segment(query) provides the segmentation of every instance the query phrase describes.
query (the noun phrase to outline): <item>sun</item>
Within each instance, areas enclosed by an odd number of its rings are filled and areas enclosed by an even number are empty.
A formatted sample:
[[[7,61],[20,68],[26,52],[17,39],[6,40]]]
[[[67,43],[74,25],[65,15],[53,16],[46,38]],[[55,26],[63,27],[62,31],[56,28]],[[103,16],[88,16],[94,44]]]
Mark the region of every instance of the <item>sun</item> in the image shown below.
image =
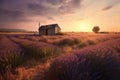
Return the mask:
[[[80,31],[86,32],[90,32],[91,31],[90,24],[83,22],[85,23],[80,23],[78,24],[79,26]]]

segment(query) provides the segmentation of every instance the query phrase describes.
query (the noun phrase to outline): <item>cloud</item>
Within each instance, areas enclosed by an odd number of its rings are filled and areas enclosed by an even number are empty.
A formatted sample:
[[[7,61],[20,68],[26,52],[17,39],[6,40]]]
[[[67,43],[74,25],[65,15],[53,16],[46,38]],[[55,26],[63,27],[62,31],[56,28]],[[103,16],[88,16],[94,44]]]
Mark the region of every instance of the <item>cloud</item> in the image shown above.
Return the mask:
[[[22,12],[14,10],[13,12],[13,10],[1,9],[0,10],[0,21],[8,21],[15,20],[15,21],[20,18],[24,17]]]
[[[11,26],[17,23],[17,24],[20,23],[30,22],[36,19],[32,19],[34,18],[38,19],[39,17],[43,17],[45,19],[53,21],[60,16],[62,17],[63,15],[70,14],[74,14],[77,9],[80,9],[81,4],[82,0],[0,0],[0,26],[8,26],[6,25],[10,26],[11,24]]]
[[[68,0],[45,0],[46,2],[51,4],[54,5],[60,5],[60,3],[63,3]]]
[[[111,1],[107,4],[109,5],[107,5],[103,8],[101,9],[104,11],[110,10],[111,9],[115,6],[117,6],[120,2],[120,0],[113,0],[115,1]]]
[[[35,16],[52,16],[50,17],[55,16],[67,14],[70,14],[75,13],[73,12],[77,9],[79,9],[80,5],[80,4],[82,0],[34,0],[36,1],[30,0],[18,0],[20,1],[16,0],[18,1],[14,0],[0,0],[0,15],[0,20],[4,20],[2,19],[1,18],[4,17],[6,18],[4,19],[10,20],[11,18],[20,19],[22,18],[20,17],[24,17],[25,18],[24,16],[28,17]]]
[[[28,6],[28,10],[30,10],[32,14],[33,13],[40,15],[53,15],[51,16],[56,15],[62,15],[68,13],[72,13],[77,9],[80,7],[81,0],[45,0],[35,3],[31,3],[26,6]]]
[[[23,14],[25,13],[20,11],[14,10],[10,10],[4,9],[0,9],[0,22],[22,22],[20,21],[25,22],[23,21],[28,22],[33,21],[29,19],[27,19],[27,17]]]
[[[104,11],[105,11],[109,10],[113,8],[113,6],[109,5],[111,6],[107,6],[102,9]]]
[[[35,3],[30,3],[28,4],[27,5],[29,14],[36,15],[45,15],[46,11],[50,9],[48,8],[47,8],[41,4]]]

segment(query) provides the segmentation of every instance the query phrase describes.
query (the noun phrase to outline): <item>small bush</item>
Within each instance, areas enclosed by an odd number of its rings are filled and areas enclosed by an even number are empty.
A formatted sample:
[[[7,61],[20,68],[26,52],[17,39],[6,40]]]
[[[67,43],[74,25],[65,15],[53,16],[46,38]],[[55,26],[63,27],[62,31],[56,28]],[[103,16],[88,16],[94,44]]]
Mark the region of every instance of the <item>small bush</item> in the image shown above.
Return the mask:
[[[24,47],[26,51],[26,56],[31,59],[40,60],[53,56],[58,55],[61,51],[59,48],[51,47],[48,46],[36,48],[31,46],[26,46]]]
[[[91,40],[87,40],[86,42],[79,42],[78,46],[77,47],[77,48],[81,48],[91,45],[95,45],[96,43],[95,42]]]
[[[72,40],[68,39],[64,39],[62,40],[58,43],[57,44],[61,46],[73,45]]]
[[[87,40],[87,44],[90,45],[95,45],[96,43],[95,42],[91,40]]]
[[[78,48],[82,48],[87,46],[88,45],[84,42],[83,42],[79,44],[78,47]]]
[[[74,40],[74,44],[80,44],[81,42],[79,39],[75,38]]]
[[[76,39],[64,39],[54,44],[56,44],[60,46],[70,46],[77,45],[82,42],[80,40],[75,38]]]
[[[55,35],[64,35],[64,33],[60,32]]]

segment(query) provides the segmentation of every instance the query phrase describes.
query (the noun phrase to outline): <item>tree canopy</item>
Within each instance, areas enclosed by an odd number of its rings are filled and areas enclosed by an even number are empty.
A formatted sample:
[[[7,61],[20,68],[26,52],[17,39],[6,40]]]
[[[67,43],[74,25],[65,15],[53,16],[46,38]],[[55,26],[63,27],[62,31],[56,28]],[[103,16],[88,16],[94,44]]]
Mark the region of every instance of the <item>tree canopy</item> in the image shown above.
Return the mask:
[[[94,26],[92,30],[94,33],[98,33],[100,29],[99,26]]]

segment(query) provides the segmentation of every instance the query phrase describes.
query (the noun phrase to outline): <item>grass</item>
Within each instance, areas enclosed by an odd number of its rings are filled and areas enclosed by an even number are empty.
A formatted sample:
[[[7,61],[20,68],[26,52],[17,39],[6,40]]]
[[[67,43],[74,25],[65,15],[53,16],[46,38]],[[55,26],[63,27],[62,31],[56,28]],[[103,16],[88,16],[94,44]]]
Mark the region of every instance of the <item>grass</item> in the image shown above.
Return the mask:
[[[95,45],[96,44],[95,41],[91,40],[87,40],[86,44],[87,43],[89,45]]]
[[[100,44],[95,46],[90,46],[81,50],[80,50],[75,53],[75,52],[72,54],[68,54],[60,56],[55,59],[54,60],[51,64],[50,68],[44,74],[43,80],[49,80],[47,79],[56,80],[119,80],[120,78],[120,57],[117,49],[118,49],[120,44],[119,43],[120,39],[111,40]]]
[[[91,45],[95,45],[96,44],[95,41],[88,39],[87,41],[83,41],[77,38],[69,39],[71,38],[67,38],[63,39],[57,42],[54,42],[53,44],[63,47],[67,46],[66,47],[68,46],[74,49],[77,49],[85,47]]]
[[[64,39],[58,42],[53,43],[56,44],[59,46],[71,46],[76,45],[82,42],[78,39],[77,38],[73,39],[66,39],[68,38]]]
[[[28,46],[24,46],[24,48],[26,52],[26,56],[30,59],[40,60],[51,57],[57,55],[59,55],[61,51],[60,49],[56,48],[48,47],[44,47],[36,48]]]
[[[27,67],[31,67],[38,64],[38,62],[40,63],[44,63],[51,58],[60,54],[61,53],[61,49],[57,47],[49,45],[43,43],[43,45],[41,44],[37,44],[35,42],[26,40],[24,40],[28,42],[27,43],[23,41],[22,40],[22,44],[21,41],[21,39],[17,39],[19,40],[20,40],[20,43],[18,40],[18,43],[16,37],[15,39],[11,38],[10,39],[12,40],[10,40],[7,38],[6,37],[4,41],[3,39],[4,42],[6,39],[7,43],[9,41],[10,46],[13,45],[13,46],[15,45],[16,47],[11,48],[12,47],[7,47],[7,46],[8,45],[3,44],[3,46],[6,46],[6,48],[4,50],[6,51],[0,51],[0,80],[7,80],[12,79],[10,80],[15,80],[16,77],[15,77],[17,74],[16,69],[19,67],[23,67],[21,66]],[[18,46],[18,44],[21,48],[16,48],[19,49],[24,49],[24,53],[23,54],[21,50],[21,53],[20,50],[12,49],[15,48]],[[4,54],[1,53],[4,52]],[[17,46],[16,45],[14,44],[17,44]],[[33,44],[34,42],[35,44]],[[9,48],[11,49],[8,49]]]
[[[82,48],[87,46],[88,45],[84,42],[83,42],[79,44],[78,47],[78,48]]]
[[[9,54],[4,54],[1,56],[0,57],[0,68],[1,78],[4,78],[0,80],[7,80],[11,78],[12,77],[8,75],[11,75],[13,76],[14,72],[15,74],[15,69],[20,66],[23,62],[23,55],[21,55],[21,53],[16,52],[18,53],[14,52]]]
[[[17,37],[12,36],[13,42],[11,42],[7,36],[5,37],[0,37],[0,80],[17,80],[16,76],[18,75],[20,80],[31,79],[31,75],[33,77],[37,74],[41,79],[41,75],[45,75],[46,78],[42,79],[45,80],[119,80],[120,68],[119,55],[120,51],[119,40],[118,41],[116,40],[120,37],[117,35],[116,36],[110,35],[86,35],[88,36],[78,34],[74,35],[73,34],[69,35],[65,34],[67,35],[61,36],[34,36],[16,35]],[[51,67],[46,69],[49,70],[45,72],[41,70],[36,67],[36,71],[33,73],[35,66],[43,64],[52,60],[49,59],[52,59],[53,61],[50,66]],[[20,73],[16,71],[16,69],[20,69],[22,66],[23,70]],[[64,56],[59,55],[65,53],[71,53]],[[72,52],[78,51],[79,54],[74,53],[73,55]],[[104,45],[100,46],[96,46],[100,44],[96,44],[99,43]],[[43,73],[38,74],[39,70]],[[106,53],[111,53],[107,55],[103,55]],[[24,52],[20,52],[23,48]],[[107,44],[102,43],[104,42],[108,42]],[[20,44],[20,47],[16,46]],[[29,69],[32,68],[29,72],[28,68]],[[112,40],[109,43],[108,41]],[[89,45],[93,45],[94,46],[89,46]],[[92,47],[94,47],[95,46],[94,50]],[[42,80],[40,79],[38,78],[38,80]],[[9,37],[11,37],[10,34]],[[117,55],[117,56],[114,55],[118,54]],[[26,77],[30,76],[29,77],[29,78]],[[87,48],[82,48],[85,47]],[[10,50],[13,49],[12,51]],[[4,53],[6,54],[1,54]],[[23,72],[26,71],[25,73]]]
[[[103,58],[99,56],[97,56],[94,54],[89,54],[85,55],[82,55],[78,57],[73,55],[68,57],[63,57],[61,60],[60,58],[55,60],[52,64],[48,71],[45,75],[47,75],[49,76],[45,76],[44,79],[45,80],[51,79],[52,80],[119,80],[120,78],[119,73],[120,75],[120,66],[119,61],[118,61],[113,57],[108,56]]]
[[[24,47],[25,51],[26,51],[24,55],[20,55],[23,53],[16,52],[8,54],[3,54],[5,55],[0,56],[0,75],[1,79],[0,80],[7,80],[12,79],[10,80],[15,80],[15,76],[17,72],[16,71],[17,68],[21,66],[27,67],[35,65],[39,60],[40,62],[44,63],[50,58],[54,56],[59,55],[61,50],[57,48],[48,47],[44,47],[37,49],[34,48],[29,46],[26,46]],[[33,64],[33,60],[35,60],[34,62]]]

